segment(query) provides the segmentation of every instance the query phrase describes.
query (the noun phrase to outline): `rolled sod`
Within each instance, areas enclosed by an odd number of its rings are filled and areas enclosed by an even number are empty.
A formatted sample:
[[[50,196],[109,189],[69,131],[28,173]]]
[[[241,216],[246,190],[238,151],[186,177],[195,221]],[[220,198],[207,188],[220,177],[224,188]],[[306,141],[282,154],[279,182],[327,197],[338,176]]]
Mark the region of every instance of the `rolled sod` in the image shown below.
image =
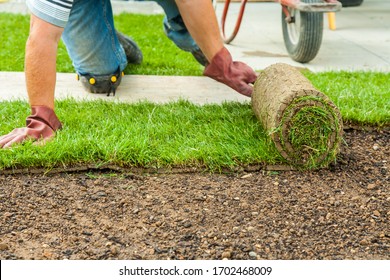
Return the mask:
[[[328,166],[336,157],[339,151],[343,130],[343,125],[340,112],[333,102],[325,95],[316,89],[302,73],[290,65],[279,63],[270,66],[260,73],[254,85],[254,90],[252,96],[252,108],[256,116],[262,125],[269,133],[277,149],[288,164],[305,169],[314,169]]]

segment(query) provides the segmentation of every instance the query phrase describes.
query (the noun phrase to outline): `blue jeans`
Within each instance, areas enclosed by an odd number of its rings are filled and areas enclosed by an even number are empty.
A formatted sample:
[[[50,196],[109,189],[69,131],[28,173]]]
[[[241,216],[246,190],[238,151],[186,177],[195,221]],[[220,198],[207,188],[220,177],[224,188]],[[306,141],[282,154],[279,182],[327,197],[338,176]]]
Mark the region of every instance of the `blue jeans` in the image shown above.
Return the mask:
[[[126,67],[127,61],[125,53],[116,36],[114,26],[112,9],[110,0],[74,0],[73,6],[66,26],[63,33],[62,38],[67,48],[70,57],[77,72],[82,75],[88,74],[99,75],[108,75],[116,72],[119,66],[121,71]],[[163,24],[166,35],[182,50],[191,52],[199,49],[187,30],[182,20],[176,4],[174,0],[154,0],[162,7],[166,15]]]
[[[168,38],[170,39],[181,49],[188,52],[194,52],[199,50],[198,46],[193,39],[184,24],[177,6],[174,0],[155,0],[163,9],[166,15],[163,22],[164,31]]]
[[[70,57],[77,72],[82,75],[86,74],[103,75],[114,73],[119,67],[122,71],[127,65],[126,55],[115,34],[113,19],[112,9],[110,0],[74,0],[73,6],[66,26],[63,33],[62,38],[67,48]]]

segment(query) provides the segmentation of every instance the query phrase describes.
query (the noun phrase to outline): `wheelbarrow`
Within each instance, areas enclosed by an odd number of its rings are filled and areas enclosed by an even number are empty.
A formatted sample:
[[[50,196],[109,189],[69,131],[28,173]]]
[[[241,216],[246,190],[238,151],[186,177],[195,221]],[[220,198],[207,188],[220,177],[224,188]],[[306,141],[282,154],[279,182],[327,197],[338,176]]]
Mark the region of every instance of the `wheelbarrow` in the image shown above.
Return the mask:
[[[282,5],[282,27],[284,43],[290,57],[297,62],[304,63],[308,62],[315,58],[321,46],[323,33],[323,13],[333,13],[338,11],[342,8],[342,4],[336,0],[274,0]],[[233,31],[229,34],[226,33],[225,26],[227,16],[231,0],[225,0],[223,11],[220,21],[221,34],[225,43],[228,44],[234,40],[240,28],[246,5],[249,0],[241,0],[241,3],[237,19],[235,23]],[[218,0],[213,0],[215,9]]]

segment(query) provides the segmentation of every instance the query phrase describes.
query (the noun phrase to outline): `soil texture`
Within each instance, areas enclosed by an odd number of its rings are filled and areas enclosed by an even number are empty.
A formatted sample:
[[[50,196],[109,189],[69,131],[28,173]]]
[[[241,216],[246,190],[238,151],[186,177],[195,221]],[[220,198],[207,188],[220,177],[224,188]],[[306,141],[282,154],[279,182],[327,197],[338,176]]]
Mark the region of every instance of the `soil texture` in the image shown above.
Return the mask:
[[[105,171],[68,172],[41,174],[26,174],[0,175],[0,259],[182,259],[347,259],[390,259],[390,174],[389,170],[390,150],[390,131],[377,131],[347,130],[344,135],[345,143],[336,163],[325,169],[307,172],[297,171],[246,171],[222,174],[176,172],[160,174]]]

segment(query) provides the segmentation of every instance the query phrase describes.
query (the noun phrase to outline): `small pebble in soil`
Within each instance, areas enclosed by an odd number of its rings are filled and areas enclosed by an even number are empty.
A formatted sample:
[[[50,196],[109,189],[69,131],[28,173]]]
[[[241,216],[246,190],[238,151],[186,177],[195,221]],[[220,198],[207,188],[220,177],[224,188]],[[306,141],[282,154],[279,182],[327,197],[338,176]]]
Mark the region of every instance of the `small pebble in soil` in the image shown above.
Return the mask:
[[[241,175],[241,179],[243,179],[247,178],[252,177],[252,174],[250,173],[242,176]]]
[[[251,226],[250,225],[247,229],[248,232],[250,232],[254,231],[255,228]]]
[[[227,259],[231,258],[231,252],[229,251],[224,251],[222,254],[222,259]]]
[[[9,249],[9,246],[7,244],[3,243],[1,243],[0,246],[0,251],[4,251]]]
[[[361,240],[360,245],[365,246],[369,244],[369,243],[366,239],[362,239],[364,240]]]

